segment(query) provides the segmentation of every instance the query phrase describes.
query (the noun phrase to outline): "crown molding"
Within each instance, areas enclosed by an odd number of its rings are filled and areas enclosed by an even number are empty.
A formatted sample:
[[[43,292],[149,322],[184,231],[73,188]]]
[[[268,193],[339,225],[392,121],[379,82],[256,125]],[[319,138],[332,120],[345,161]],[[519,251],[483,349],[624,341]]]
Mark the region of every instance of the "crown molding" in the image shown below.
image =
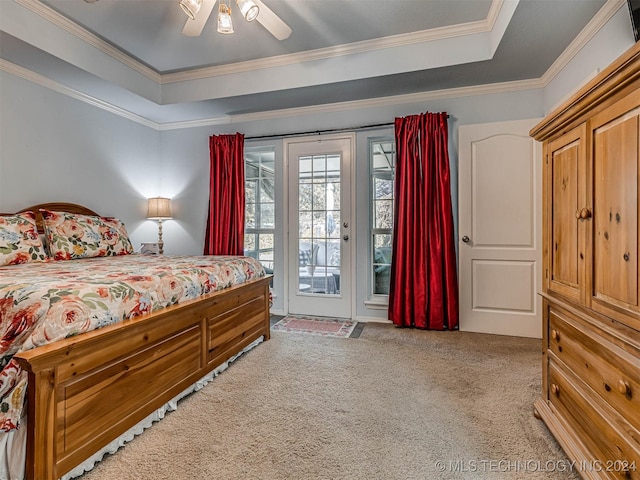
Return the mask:
[[[487,18],[483,20],[390,36],[291,54],[287,54],[267,58],[230,64],[162,74],[161,83],[165,84],[204,79],[219,76],[228,75],[313,61],[322,60],[343,56],[364,53],[371,51],[400,47],[457,37],[489,32],[493,28],[503,4],[504,0],[493,0]]]
[[[492,30],[505,0],[493,0],[486,19],[479,21],[398,35],[310,51],[213,67],[208,67],[186,71],[161,74],[152,69],[45,5],[39,0],[13,0],[19,4],[113,58],[159,84],[181,82],[275,67],[310,61],[330,58],[380,49],[397,47],[460,36],[486,32]],[[609,0],[541,77],[546,87],[625,3],[625,0]]]
[[[161,83],[165,84],[204,79],[219,76],[228,75],[313,61],[322,60],[372,51],[399,47],[479,33],[487,32],[487,20],[415,32],[391,36],[308,51],[218,66],[201,68],[187,71],[161,74]]]
[[[538,78],[530,80],[515,81],[438,90],[409,94],[375,98],[371,99],[342,102],[306,107],[302,107],[247,114],[231,115],[231,123],[235,123],[307,115],[355,110],[384,107],[405,104],[412,104],[444,99],[496,94],[541,88],[542,84]]]
[[[150,68],[94,34],[37,0],[13,0],[17,3],[40,16],[44,19],[115,59],[123,64],[157,83],[161,83],[161,74]]]
[[[38,85],[88,104],[153,129],[159,130],[160,125],[155,122],[92,96],[66,86],[58,82],[26,68],[0,58],[0,70],[21,78]]]
[[[158,131],[166,131],[173,130],[194,128],[218,125],[221,125],[233,123],[230,116],[226,116],[222,117],[216,117],[205,119],[193,120],[187,121],[169,122],[158,124]]]
[[[546,87],[552,80],[617,12],[624,4],[626,0],[606,0],[608,1],[546,72],[543,76],[537,79],[481,85],[354,101],[235,115],[188,121],[160,123],[151,120],[66,86],[19,65],[0,59],[0,70],[22,78],[26,80],[158,131],[181,129],[282,118],[389,106],[403,104],[424,102],[442,99],[494,94],[542,88]],[[14,0],[39,14],[50,11],[55,24],[59,21],[68,25],[67,32],[77,29],[81,39],[84,30],[42,4],[37,0]],[[492,28],[504,0],[494,0],[487,19],[488,28]],[[90,39],[103,44],[132,61],[137,62],[94,35],[89,34]],[[155,75],[154,81],[163,76],[143,66]]]
[[[505,0],[493,0],[486,19],[479,21],[398,35],[310,51],[214,67],[208,67],[187,71],[161,74],[148,67],[37,0],[13,0],[21,5],[68,32],[159,84],[181,82],[275,67],[386,48],[390,48],[460,36],[487,32],[493,28]],[[542,87],[548,85],[625,3],[625,0],[608,0],[602,8],[541,77]],[[194,126],[220,124],[229,122],[221,118],[197,121]],[[186,125],[192,122],[179,122],[175,124],[155,124],[158,125]],[[178,126],[174,128],[189,128]]]
[[[562,53],[543,75],[541,79],[545,87],[560,73],[581,50],[606,24],[618,11],[622,6],[626,4],[626,0],[608,0],[605,4]]]
[[[390,36],[308,51],[218,66],[198,68],[192,70],[163,73],[159,73],[47,6],[39,0],[14,0],[19,4],[113,58],[139,73],[159,84],[182,82],[264,69],[367,52],[376,50],[400,47],[450,38],[489,32],[494,27],[505,0],[493,0],[486,19],[482,20],[426,30]]]
[[[333,103],[306,107],[301,107],[227,116],[223,117],[184,122],[164,123],[159,126],[160,131],[188,128],[200,127],[224,124],[249,122],[291,117],[322,114],[391,106],[406,104],[414,104],[443,99],[496,94],[542,88],[542,81],[538,79],[527,80],[463,87],[410,94],[376,98],[372,99]]]
[[[339,112],[353,110],[384,107],[402,104],[418,103],[442,99],[495,94],[540,88],[544,86],[541,79],[535,79],[465,87],[370,99],[277,110],[235,115],[230,115],[205,119],[186,121],[159,123],[146,118],[119,107],[76,90],[26,68],[4,60],[0,58],[0,70],[106,111],[158,131],[164,131],[265,120],[297,116]]]
[[[487,24],[486,31],[491,31],[494,27],[505,0],[493,0],[488,13],[485,21]]]

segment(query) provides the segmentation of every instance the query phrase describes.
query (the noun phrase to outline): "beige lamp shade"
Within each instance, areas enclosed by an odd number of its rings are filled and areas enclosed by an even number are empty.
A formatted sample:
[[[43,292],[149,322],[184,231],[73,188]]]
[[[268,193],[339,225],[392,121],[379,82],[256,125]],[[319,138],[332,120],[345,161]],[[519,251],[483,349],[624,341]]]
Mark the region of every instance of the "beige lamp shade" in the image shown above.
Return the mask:
[[[148,198],[148,206],[147,219],[156,219],[154,220],[170,219],[172,218],[171,207],[169,198],[158,197]]]

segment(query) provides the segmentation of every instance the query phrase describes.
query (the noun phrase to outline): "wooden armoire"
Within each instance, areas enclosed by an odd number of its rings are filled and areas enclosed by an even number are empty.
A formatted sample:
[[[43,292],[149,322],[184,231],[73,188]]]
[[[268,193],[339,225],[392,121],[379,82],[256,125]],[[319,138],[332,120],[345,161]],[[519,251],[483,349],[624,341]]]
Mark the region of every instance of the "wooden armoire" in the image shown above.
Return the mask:
[[[640,204],[638,193],[640,186],[640,41],[531,130],[530,135],[543,143],[543,395],[535,404],[536,410],[584,478],[640,479],[640,291],[639,274]]]

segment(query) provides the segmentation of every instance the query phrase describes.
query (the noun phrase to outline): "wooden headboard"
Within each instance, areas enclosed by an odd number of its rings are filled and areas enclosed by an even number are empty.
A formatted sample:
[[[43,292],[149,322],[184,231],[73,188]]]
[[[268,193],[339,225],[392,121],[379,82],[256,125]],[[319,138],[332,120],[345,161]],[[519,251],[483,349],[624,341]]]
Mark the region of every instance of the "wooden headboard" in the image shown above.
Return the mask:
[[[54,202],[56,203],[47,203],[35,205],[23,209],[15,213],[19,213],[27,211],[32,211],[35,213],[38,232],[42,234],[44,230],[42,214],[40,213],[40,209],[53,211],[64,212],[87,215],[96,216],[99,214],[81,205],[70,203]]]

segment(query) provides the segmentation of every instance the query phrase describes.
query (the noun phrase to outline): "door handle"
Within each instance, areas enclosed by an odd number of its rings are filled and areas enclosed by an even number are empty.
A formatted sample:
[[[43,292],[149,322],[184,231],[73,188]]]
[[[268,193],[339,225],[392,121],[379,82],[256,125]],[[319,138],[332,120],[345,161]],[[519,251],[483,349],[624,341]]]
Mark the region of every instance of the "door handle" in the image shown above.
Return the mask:
[[[576,219],[581,220],[590,219],[592,215],[591,209],[587,208],[583,208],[579,210],[576,210]]]
[[[348,241],[349,239],[349,235],[344,235],[343,238],[343,240]]]
[[[469,237],[465,235],[465,236],[462,237],[462,241],[465,243],[467,243],[471,240],[470,239]]]

